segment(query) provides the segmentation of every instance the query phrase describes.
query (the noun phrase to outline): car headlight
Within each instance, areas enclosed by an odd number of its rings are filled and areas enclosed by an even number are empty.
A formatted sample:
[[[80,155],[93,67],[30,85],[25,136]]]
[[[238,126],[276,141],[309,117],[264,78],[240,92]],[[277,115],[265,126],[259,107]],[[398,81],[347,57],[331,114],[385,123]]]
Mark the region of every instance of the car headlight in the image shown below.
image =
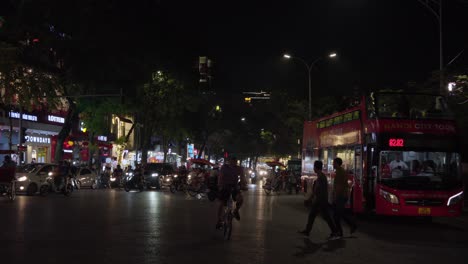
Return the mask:
[[[462,200],[463,198],[463,191],[460,192],[450,197],[447,202],[447,206],[455,205],[456,204]]]
[[[28,180],[27,179],[27,177],[26,176],[22,176],[18,178],[17,181],[21,181],[20,182]]]
[[[152,177],[156,177],[160,174],[156,173],[152,173],[151,175]]]
[[[380,194],[384,199],[393,204],[399,204],[399,200],[397,196],[393,194],[383,190],[380,190]]]

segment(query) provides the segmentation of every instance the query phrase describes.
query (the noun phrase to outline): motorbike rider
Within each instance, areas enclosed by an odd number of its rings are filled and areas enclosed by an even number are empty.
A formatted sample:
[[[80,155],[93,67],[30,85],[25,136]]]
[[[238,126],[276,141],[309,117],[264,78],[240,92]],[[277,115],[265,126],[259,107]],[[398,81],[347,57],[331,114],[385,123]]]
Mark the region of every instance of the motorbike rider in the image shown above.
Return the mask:
[[[63,160],[59,162],[59,166],[56,168],[54,182],[56,187],[56,191],[61,190],[66,183],[67,178],[70,172],[70,166],[67,161]]]
[[[218,188],[220,191],[220,195],[219,197],[220,201],[218,211],[218,220],[216,226],[217,229],[221,228],[222,224],[222,217],[223,207],[226,206],[230,196],[232,196],[233,200],[237,202],[233,213],[234,218],[240,221],[240,217],[239,210],[242,207],[243,197],[239,189],[246,190],[246,181],[243,168],[237,165],[237,158],[232,155],[229,159],[228,164],[224,164],[221,168],[219,172],[218,181]],[[239,176],[241,189],[238,183],[239,181]]]
[[[288,192],[291,193],[293,192],[293,189],[297,194],[298,192],[298,184],[297,186],[298,180],[295,174],[292,170],[289,170],[288,173]]]
[[[16,168],[16,164],[9,155],[5,155],[7,156],[4,156],[4,159],[2,167],[5,168]]]
[[[137,183],[142,183],[144,180],[144,169],[142,164],[140,163],[138,163],[133,173]]]
[[[120,165],[117,165],[113,172],[113,176],[116,180],[117,183],[119,187],[120,188],[122,180],[123,172],[123,171]]]

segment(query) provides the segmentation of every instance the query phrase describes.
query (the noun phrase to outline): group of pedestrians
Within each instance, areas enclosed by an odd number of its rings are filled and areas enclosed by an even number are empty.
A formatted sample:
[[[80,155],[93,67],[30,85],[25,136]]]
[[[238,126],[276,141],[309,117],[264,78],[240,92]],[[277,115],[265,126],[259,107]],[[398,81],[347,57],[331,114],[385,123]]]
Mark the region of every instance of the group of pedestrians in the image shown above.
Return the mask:
[[[341,224],[341,220],[343,220],[348,224],[351,234],[355,232],[357,228],[357,224],[351,216],[346,213],[345,206],[349,196],[348,181],[346,174],[342,166],[342,158],[335,158],[333,161],[333,166],[335,170],[335,177],[333,181],[333,191],[332,195],[333,199],[331,206],[328,200],[328,182],[327,178],[322,171],[323,167],[323,162],[318,160],[314,162],[314,171],[317,175],[317,178],[314,184],[313,190],[313,194],[306,226],[304,230],[298,231],[298,233],[309,236],[312,229],[315,218],[320,213],[327,224],[331,232],[329,239],[332,240],[341,239],[343,236],[343,230]]]

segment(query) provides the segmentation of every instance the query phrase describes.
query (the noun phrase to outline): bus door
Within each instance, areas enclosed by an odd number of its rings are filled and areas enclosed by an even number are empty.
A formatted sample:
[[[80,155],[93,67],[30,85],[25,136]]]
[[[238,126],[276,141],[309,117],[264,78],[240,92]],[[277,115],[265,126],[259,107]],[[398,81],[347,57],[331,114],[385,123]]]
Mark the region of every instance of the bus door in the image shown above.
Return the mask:
[[[375,189],[377,178],[377,173],[378,169],[377,165],[378,157],[378,153],[377,149],[375,145],[367,145],[367,149],[365,165],[366,172],[365,173],[365,177],[363,177],[363,187],[364,195],[365,199],[366,209],[373,209],[375,204]]]
[[[354,153],[354,178],[352,190],[351,205],[353,212],[363,212],[363,180],[363,161],[362,149],[361,145],[357,145],[359,146],[355,146]]]

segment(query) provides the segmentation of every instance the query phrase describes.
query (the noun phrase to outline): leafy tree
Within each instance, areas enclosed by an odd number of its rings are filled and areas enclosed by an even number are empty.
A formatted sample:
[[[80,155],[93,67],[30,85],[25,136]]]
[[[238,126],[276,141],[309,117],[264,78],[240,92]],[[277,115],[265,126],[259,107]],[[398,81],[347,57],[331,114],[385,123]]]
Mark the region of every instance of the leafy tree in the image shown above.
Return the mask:
[[[180,82],[173,78],[168,74],[159,71],[154,73],[151,81],[144,85],[140,98],[139,113],[145,113],[138,115],[138,121],[143,125],[142,134],[142,158],[145,162],[147,158],[147,152],[151,144],[151,138],[157,136],[161,138],[161,143],[164,154],[164,160],[166,160],[167,149],[170,143],[174,141],[181,141],[186,135],[182,118],[186,110],[190,109],[189,102],[185,88]]]

